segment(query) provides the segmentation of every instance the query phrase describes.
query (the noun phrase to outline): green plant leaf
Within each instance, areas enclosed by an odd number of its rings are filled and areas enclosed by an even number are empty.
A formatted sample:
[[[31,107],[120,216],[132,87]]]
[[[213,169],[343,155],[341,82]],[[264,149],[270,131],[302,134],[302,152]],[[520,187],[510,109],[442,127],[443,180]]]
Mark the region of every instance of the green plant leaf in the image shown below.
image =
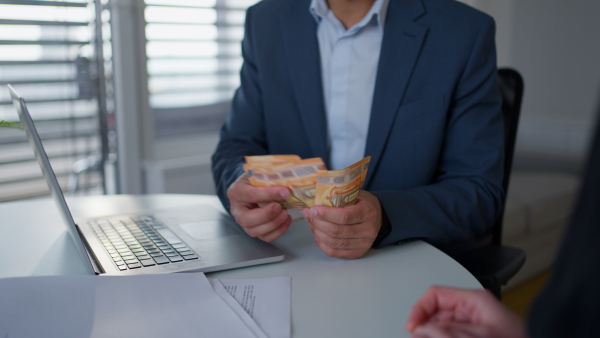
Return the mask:
[[[6,121],[2,120],[0,120],[0,127],[13,128],[23,130],[23,127],[19,124]]]

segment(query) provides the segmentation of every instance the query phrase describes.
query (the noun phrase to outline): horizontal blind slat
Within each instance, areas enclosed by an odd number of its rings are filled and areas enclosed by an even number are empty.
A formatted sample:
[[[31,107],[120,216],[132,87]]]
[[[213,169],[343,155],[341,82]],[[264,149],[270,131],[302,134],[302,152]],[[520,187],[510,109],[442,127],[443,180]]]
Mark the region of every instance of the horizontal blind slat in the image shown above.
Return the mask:
[[[54,1],[47,1],[25,0],[0,0],[0,4],[14,5],[37,6],[65,7],[87,7],[89,3],[83,2],[76,2]]]
[[[86,41],[64,40],[0,40],[0,45],[66,45],[64,46],[71,45],[85,45],[90,43],[90,41]]]
[[[194,72],[190,71],[186,72],[159,73],[153,73],[151,77],[159,78],[178,77],[198,77],[207,76],[205,77],[212,76],[228,76],[235,75],[240,72],[236,70],[232,70],[230,71],[205,72]]]
[[[51,133],[53,134],[47,133],[49,134],[46,134],[42,137],[44,141],[47,140],[62,140],[67,139],[67,137],[65,137],[64,133]],[[94,130],[94,132],[82,132],[70,133],[69,138],[76,138],[93,137],[97,134]],[[22,139],[12,138],[8,138],[5,140],[3,140],[1,145],[15,143],[22,143]]]
[[[187,5],[169,4],[152,4],[150,5],[146,5],[146,7],[162,7],[182,9],[214,9],[218,11],[225,12],[245,12],[247,8],[238,7],[234,7],[218,5],[214,6],[191,6]]]
[[[76,83],[78,79],[72,78],[70,79],[63,79],[41,80],[24,80],[4,81],[0,81],[0,85],[4,86],[9,84],[12,85],[36,84],[43,84],[64,83]]]
[[[48,65],[69,64],[73,64],[77,62],[73,59],[60,59],[54,60],[46,59],[42,59],[40,60],[8,60],[0,61],[0,66],[5,65]]]
[[[216,58],[226,61],[232,59],[240,59],[240,55],[232,53],[218,53],[213,56],[196,56],[192,57],[186,56],[160,56],[149,58],[150,62],[154,60],[176,61],[183,61],[206,60],[213,60]]]
[[[186,42],[190,43],[199,42],[214,42],[224,44],[228,43],[231,44],[238,44],[240,40],[230,39],[212,39],[208,38],[200,39],[179,39],[173,38],[175,39],[153,39],[148,42],[177,42],[175,43]]]
[[[87,22],[79,22],[57,21],[51,21],[29,20],[5,19],[0,19],[0,25],[26,25],[49,26],[70,26],[68,27],[75,26],[87,26],[90,24]]]
[[[78,98],[58,98],[54,99],[28,99],[27,101],[28,105],[30,103],[42,103],[63,102],[68,102],[79,101]],[[0,101],[0,105],[13,105],[12,101]]]

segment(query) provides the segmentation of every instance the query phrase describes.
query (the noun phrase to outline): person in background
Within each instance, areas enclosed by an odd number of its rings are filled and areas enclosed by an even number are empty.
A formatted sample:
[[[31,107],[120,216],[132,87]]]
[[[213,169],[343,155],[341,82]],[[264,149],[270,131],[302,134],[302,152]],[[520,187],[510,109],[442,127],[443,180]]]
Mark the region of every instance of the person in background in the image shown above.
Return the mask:
[[[341,169],[371,155],[367,177],[356,204],[341,208],[317,206],[303,210],[318,246],[330,257],[359,258],[374,248],[420,238],[455,256],[470,248],[476,239],[490,228],[501,211],[502,197],[503,126],[501,112],[501,98],[496,82],[495,24],[491,17],[455,0],[264,0],[248,9],[242,46],[243,64],[240,74],[241,83],[233,98],[230,111],[220,133],[220,140],[211,160],[217,195],[247,235],[271,242],[286,233],[292,220],[277,201],[285,199],[291,192],[285,187],[252,187],[243,171],[244,156],[275,154],[295,154],[303,158],[321,157],[329,170]]]
[[[444,287],[431,287],[413,307],[406,323],[406,329],[413,333],[413,337],[508,337],[512,338],[529,337],[533,338],[572,337],[600,337],[600,326],[597,321],[597,310],[600,303],[600,246],[597,241],[600,237],[600,124],[597,124],[595,137],[592,144],[581,187],[581,191],[557,257],[553,265],[551,276],[547,284],[534,302],[529,312],[526,324],[485,290],[466,290]]]

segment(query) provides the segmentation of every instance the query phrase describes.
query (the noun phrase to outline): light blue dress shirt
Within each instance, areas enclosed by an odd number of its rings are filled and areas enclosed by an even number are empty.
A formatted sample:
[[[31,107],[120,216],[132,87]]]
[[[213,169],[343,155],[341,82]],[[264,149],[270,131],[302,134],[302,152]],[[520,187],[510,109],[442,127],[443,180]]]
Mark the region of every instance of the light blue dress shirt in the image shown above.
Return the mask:
[[[317,35],[320,49],[322,78],[327,119],[328,137],[330,156],[331,170],[343,169],[363,158],[365,149],[378,63],[383,35],[383,27],[389,0],[376,0],[370,10],[361,21],[346,30],[343,25],[329,8],[325,0],[311,0],[310,11],[314,16],[318,23]]]

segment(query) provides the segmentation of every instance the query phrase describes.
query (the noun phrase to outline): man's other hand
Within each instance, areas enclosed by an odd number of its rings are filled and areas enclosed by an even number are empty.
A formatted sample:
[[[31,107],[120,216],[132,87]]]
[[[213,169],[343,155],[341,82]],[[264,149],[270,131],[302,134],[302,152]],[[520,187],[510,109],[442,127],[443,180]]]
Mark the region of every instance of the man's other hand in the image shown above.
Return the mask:
[[[236,221],[249,236],[261,239],[266,242],[271,242],[283,235],[289,228],[292,220],[286,210],[277,201],[285,200],[290,194],[289,189],[284,187],[254,187],[249,182],[248,177],[245,173],[237,179],[228,189],[227,193],[230,203],[230,211]]]
[[[376,196],[366,191],[361,190],[356,204],[344,207],[337,207],[316,206],[304,209],[303,214],[313,233],[316,243],[323,252],[332,257],[352,259],[362,257],[371,247],[377,236],[382,224],[382,215],[381,204]]]

